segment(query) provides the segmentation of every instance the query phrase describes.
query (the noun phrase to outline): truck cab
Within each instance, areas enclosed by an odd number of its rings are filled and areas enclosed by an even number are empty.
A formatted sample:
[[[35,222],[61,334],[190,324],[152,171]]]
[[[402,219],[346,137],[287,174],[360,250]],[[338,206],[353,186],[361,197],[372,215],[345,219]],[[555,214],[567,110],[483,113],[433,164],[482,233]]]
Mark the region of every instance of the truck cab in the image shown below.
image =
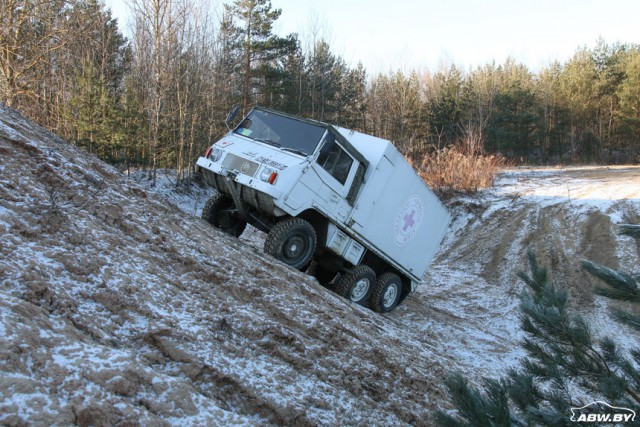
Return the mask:
[[[204,205],[203,218],[216,227],[237,237],[241,234],[248,223],[267,233],[264,248],[265,252],[294,268],[305,270],[340,295],[380,312],[391,311],[416,288],[439,244],[449,219],[447,211],[390,142],[354,131],[257,107],[252,110],[236,127],[209,148],[196,162],[204,180],[219,191]],[[420,255],[407,253],[421,225],[426,203],[435,206],[437,221],[419,231],[431,234],[420,247],[426,251]],[[388,205],[384,198],[404,206],[407,227],[396,225],[399,206]],[[383,225],[400,230],[395,234],[382,232]]]

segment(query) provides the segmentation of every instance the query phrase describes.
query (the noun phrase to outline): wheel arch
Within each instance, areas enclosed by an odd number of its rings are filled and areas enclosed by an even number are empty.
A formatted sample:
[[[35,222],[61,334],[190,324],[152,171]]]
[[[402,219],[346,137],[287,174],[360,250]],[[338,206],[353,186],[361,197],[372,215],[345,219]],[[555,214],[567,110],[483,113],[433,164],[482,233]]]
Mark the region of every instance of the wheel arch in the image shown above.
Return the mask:
[[[318,211],[312,208],[309,208],[296,215],[297,218],[303,219],[310,223],[316,232],[318,247],[326,247],[327,232],[329,220],[323,215]]]

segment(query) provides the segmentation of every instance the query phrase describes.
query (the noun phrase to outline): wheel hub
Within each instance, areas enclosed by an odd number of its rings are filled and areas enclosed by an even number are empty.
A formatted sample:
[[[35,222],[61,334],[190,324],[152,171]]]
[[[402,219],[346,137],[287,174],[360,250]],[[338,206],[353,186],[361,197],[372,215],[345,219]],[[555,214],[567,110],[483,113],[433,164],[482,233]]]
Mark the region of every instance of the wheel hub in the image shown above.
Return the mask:
[[[398,292],[397,286],[395,284],[391,284],[385,291],[383,297],[383,306],[387,308],[391,306],[394,303],[397,296]]]
[[[299,236],[294,236],[288,240],[285,246],[284,250],[284,254],[286,258],[290,259],[294,259],[300,256],[300,255],[304,250],[304,240]]]
[[[360,301],[367,293],[370,287],[370,283],[368,279],[364,278],[358,281],[353,287],[350,294],[350,299],[355,302]]]

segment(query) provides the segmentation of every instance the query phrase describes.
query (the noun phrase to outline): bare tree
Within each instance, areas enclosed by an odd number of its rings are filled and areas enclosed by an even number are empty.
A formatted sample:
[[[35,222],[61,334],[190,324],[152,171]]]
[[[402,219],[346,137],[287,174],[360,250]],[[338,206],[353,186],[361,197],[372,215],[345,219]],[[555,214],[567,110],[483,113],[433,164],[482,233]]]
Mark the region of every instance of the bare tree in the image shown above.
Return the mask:
[[[0,71],[2,80],[0,82],[0,95],[3,102],[10,106],[15,106],[21,96],[33,99],[37,96],[33,89],[36,85],[36,69],[44,63],[48,63],[51,53],[64,47],[70,39],[65,27],[61,23],[65,18],[67,2],[63,0],[48,1],[44,0],[0,0],[0,20],[2,27],[0,34]]]
[[[149,123],[148,138],[149,154],[151,166],[149,173],[153,185],[155,185],[162,128],[162,122],[168,106],[169,91],[171,87],[171,69],[176,51],[176,43],[178,39],[179,29],[185,25],[186,19],[186,4],[173,0],[132,0],[131,4],[134,12],[135,21],[134,44],[138,71],[142,73],[148,82],[145,86],[146,96],[145,110]]]

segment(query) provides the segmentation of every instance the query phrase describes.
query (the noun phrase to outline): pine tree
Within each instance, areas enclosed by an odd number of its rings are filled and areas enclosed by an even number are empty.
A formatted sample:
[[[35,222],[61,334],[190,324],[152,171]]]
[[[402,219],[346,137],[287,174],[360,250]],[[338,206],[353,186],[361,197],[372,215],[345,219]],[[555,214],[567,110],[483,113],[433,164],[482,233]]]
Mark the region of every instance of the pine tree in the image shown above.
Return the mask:
[[[365,131],[366,94],[366,84],[367,82],[366,71],[361,61],[355,68],[350,70],[347,75],[343,80],[344,91],[347,95],[348,103],[343,109],[341,116],[345,126],[348,128]]]
[[[459,125],[462,112],[462,99],[463,77],[462,72],[452,65],[448,70],[443,70],[434,75],[430,80],[426,91],[427,103],[426,107],[429,138],[432,145],[442,148],[455,142],[459,137]]]
[[[494,426],[527,425],[576,425],[571,419],[571,408],[581,407],[596,400],[604,400],[611,405],[640,411],[640,348],[631,350],[628,358],[612,337],[595,338],[585,318],[569,312],[567,292],[551,283],[546,269],[538,264],[535,254],[528,252],[530,275],[520,271],[518,275],[528,287],[521,295],[522,327],[526,334],[522,345],[528,354],[519,368],[509,371],[507,378],[499,381],[486,380],[482,391],[471,386],[460,373],[452,375],[446,383],[457,413],[451,414],[440,411],[436,414],[436,420],[441,426],[486,425]],[[584,269],[608,285],[595,289],[598,295],[635,305],[640,305],[640,290],[636,279],[627,273],[620,272],[583,260]],[[617,308],[612,311],[613,319],[640,331],[640,316],[633,312]],[[640,226],[624,226],[621,232],[638,236]]]
[[[640,98],[638,95],[640,92],[640,48],[636,47],[635,49],[630,49],[622,65],[625,73],[626,78],[618,85],[616,94],[619,99],[619,104],[618,118],[620,122],[620,127],[619,132],[626,142],[625,145],[630,148],[633,157],[638,156],[640,149],[637,143],[637,136],[640,131]]]
[[[494,111],[487,124],[487,142],[495,150],[505,153],[522,161],[527,158],[534,140],[533,136],[536,125],[535,104],[533,89],[533,76],[524,65],[518,64],[512,59],[508,58],[504,65],[499,67],[497,71],[499,85],[494,96],[493,105]]]
[[[437,424],[444,427],[482,426],[483,427],[513,426],[526,425],[511,415],[507,395],[507,387],[505,382],[485,379],[484,384],[485,394],[470,386],[467,380],[458,372],[446,379],[445,383],[447,387],[458,412],[458,416],[450,415],[442,411],[438,411],[435,416]]]
[[[121,103],[124,77],[130,65],[130,50],[129,43],[119,31],[117,22],[103,4],[94,0],[87,0],[73,4],[69,25],[83,35],[69,44],[69,48],[74,50],[60,60],[60,67],[69,70],[68,100],[64,107],[64,113],[71,140],[108,161],[115,162],[121,160],[124,141],[123,113]]]
[[[283,69],[279,61],[297,48],[297,38],[295,34],[291,34],[283,38],[272,34],[273,23],[281,16],[281,9],[273,9],[270,0],[235,0],[231,6],[225,5],[225,11],[239,24],[234,27],[235,32],[243,38],[243,72],[243,108],[248,108],[253,90],[264,87],[266,83],[272,86],[281,77],[278,73]]]

